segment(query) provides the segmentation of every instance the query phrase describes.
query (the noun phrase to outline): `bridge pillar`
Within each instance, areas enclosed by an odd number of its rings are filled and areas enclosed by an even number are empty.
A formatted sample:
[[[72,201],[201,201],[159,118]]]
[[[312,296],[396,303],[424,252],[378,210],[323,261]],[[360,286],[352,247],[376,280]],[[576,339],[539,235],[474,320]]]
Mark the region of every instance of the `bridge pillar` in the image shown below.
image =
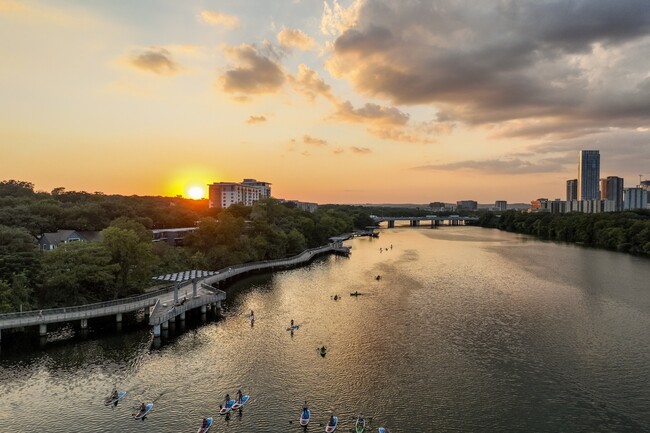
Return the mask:
[[[201,305],[200,310],[201,314],[206,314],[207,310],[207,309],[206,305]]]
[[[183,321],[186,319],[186,312],[183,312],[178,316],[182,322]]]
[[[88,327],[88,320],[86,319],[81,319],[81,329],[87,329]]]
[[[40,324],[39,327],[39,335],[42,336],[46,336],[47,334],[47,325],[45,324]]]
[[[193,279],[192,282],[193,291],[191,292],[193,293],[192,296],[193,298],[197,297],[197,280],[195,279]]]
[[[1,341],[1,328],[0,330],[0,343]]]
[[[122,321],[122,313],[117,313],[116,316],[116,323],[121,323]]]
[[[166,321],[161,324],[161,327],[163,330],[167,330],[169,326],[169,322],[167,321]]]
[[[388,221],[388,228],[394,228],[395,226],[395,222],[393,221]]]
[[[160,337],[161,333],[161,326],[159,325],[154,325],[153,328],[154,337]]]
[[[419,225],[419,220],[413,220],[413,225],[414,227],[418,227]]]

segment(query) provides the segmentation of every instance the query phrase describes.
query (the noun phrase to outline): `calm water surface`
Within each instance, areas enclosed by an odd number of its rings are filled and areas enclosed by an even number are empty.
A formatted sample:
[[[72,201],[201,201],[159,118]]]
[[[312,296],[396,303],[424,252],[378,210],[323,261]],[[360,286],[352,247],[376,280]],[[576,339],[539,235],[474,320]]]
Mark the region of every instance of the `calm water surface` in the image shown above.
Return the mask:
[[[507,233],[470,227],[400,228],[382,231],[380,239],[359,239],[347,243],[353,247],[351,258],[329,257],[302,268],[243,281],[229,288],[225,318],[201,324],[189,321],[183,333],[178,324],[158,349],[148,329],[130,330],[47,344],[44,348],[23,349],[16,340],[4,341],[0,357],[0,432],[195,432],[202,416],[215,416],[214,432],[301,432],[297,423],[303,401],[307,399],[313,412],[309,432],[325,431],[321,424],[333,413],[341,419],[338,431],[348,432],[357,413],[373,416],[372,431],[383,425],[394,432],[650,432],[650,261],[626,255],[543,242]],[[216,414],[226,392],[234,395],[239,387],[252,398],[242,412],[227,419]],[[101,403],[115,384],[129,394],[114,410]],[[130,418],[139,401],[155,401],[155,408],[144,423]],[[291,319],[301,326],[292,336],[286,329]],[[251,328],[247,312],[255,310],[256,324]],[[321,357],[316,348],[326,345],[328,355]],[[330,298],[337,293],[343,297],[337,302]],[[357,298],[348,295],[355,291],[364,293]]]

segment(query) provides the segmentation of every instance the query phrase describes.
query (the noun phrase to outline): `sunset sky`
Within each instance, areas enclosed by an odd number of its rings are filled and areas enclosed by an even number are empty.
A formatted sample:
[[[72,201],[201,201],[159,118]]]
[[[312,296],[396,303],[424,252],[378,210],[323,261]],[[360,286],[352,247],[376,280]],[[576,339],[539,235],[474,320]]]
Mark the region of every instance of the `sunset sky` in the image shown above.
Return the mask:
[[[323,203],[421,203],[462,200],[526,202],[539,197],[565,198],[565,180],[577,177],[578,150],[595,148],[601,151],[601,176],[624,176],[626,187],[638,184],[640,174],[650,180],[650,3],[646,0],[430,0],[340,0],[242,0],[34,1],[0,0],[0,180],[14,179],[33,182],[38,190],[49,191],[58,186],[80,191],[145,195],[186,195],[190,186],[249,178],[272,182],[275,197]]]

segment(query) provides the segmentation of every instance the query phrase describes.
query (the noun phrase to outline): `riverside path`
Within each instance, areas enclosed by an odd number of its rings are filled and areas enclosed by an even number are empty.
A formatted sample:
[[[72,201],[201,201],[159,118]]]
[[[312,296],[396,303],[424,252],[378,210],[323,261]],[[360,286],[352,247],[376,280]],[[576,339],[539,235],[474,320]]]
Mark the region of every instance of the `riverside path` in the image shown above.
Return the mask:
[[[306,250],[295,256],[283,259],[255,262],[233,266],[216,271],[191,271],[154,278],[160,281],[174,282],[173,285],[156,291],[128,298],[91,304],[69,307],[0,314],[0,341],[2,334],[2,330],[35,326],[39,326],[39,333],[42,337],[47,334],[47,325],[58,323],[79,321],[81,329],[88,328],[88,319],[100,317],[115,316],[116,323],[121,323],[123,314],[136,312],[142,310],[149,316],[149,324],[153,330],[154,336],[160,336],[160,329],[166,329],[169,321],[178,318],[183,320],[188,310],[199,308],[205,313],[209,307],[220,308],[222,301],[226,299],[226,293],[218,287],[252,273],[267,272],[304,265],[320,255],[327,254],[349,254],[349,247],[342,246],[342,238],[331,238],[331,242],[324,246]],[[179,293],[186,293],[183,298],[179,298]]]

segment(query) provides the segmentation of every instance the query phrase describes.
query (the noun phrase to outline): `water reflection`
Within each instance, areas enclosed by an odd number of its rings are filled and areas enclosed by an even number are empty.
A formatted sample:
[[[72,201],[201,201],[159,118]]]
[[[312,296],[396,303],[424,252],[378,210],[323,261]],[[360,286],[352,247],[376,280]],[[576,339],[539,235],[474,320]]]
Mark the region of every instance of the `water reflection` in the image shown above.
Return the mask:
[[[49,432],[80,431],[79,418],[83,416],[85,431],[160,432],[193,431],[205,416],[215,417],[215,431],[250,432],[299,431],[298,420],[305,399],[313,412],[310,428],[320,429],[332,413],[340,417],[339,431],[350,430],[359,412],[373,418],[372,431],[381,425],[395,432],[455,431],[564,432],[648,431],[650,397],[650,337],[650,296],[647,292],[650,270],[647,261],[619,254],[535,241],[518,235],[467,227],[444,227],[435,230],[404,228],[383,231],[379,239],[355,239],[351,258],[332,257],[315,261],[310,267],[250,278],[228,288],[228,299],[223,308],[224,317],[189,315],[154,340],[147,328],[134,329],[129,326],[101,337],[91,329],[87,337],[47,343],[43,349],[4,348],[0,355],[0,389],[7,405],[0,405],[0,425],[10,431],[36,432],[44,429],[21,416],[25,407],[37,408]],[[252,396],[246,407],[225,417],[216,414],[226,392],[234,395],[239,388]],[[101,403],[115,385],[128,391],[124,401],[112,410]],[[145,422],[134,422],[130,414],[141,401],[154,401],[155,407]],[[292,319],[301,326],[292,332],[285,330]]]

